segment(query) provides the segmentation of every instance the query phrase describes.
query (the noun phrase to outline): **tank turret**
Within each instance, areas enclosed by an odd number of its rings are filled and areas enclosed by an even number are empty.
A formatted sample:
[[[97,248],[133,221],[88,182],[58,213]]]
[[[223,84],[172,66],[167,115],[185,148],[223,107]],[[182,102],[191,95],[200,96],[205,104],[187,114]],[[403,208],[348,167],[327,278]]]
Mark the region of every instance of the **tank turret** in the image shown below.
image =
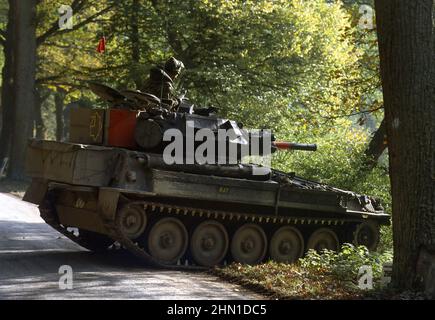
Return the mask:
[[[243,128],[242,124],[231,120],[218,117],[215,108],[197,108],[183,96],[179,97],[179,105],[175,110],[164,104],[156,97],[142,92],[129,90],[121,91],[99,84],[91,83],[90,87],[93,92],[117,109],[127,109],[135,114],[134,133],[130,143],[125,146],[139,150],[162,154],[168,145],[175,142],[183,145],[183,158],[188,158],[195,154],[197,149],[207,141],[209,147],[205,152],[205,156],[212,150],[215,154],[214,160],[222,164],[224,159],[231,164],[238,163],[246,156],[265,156],[280,150],[293,150],[316,151],[317,146],[313,144],[303,144],[281,141],[276,141],[273,133],[267,130],[250,130]]]

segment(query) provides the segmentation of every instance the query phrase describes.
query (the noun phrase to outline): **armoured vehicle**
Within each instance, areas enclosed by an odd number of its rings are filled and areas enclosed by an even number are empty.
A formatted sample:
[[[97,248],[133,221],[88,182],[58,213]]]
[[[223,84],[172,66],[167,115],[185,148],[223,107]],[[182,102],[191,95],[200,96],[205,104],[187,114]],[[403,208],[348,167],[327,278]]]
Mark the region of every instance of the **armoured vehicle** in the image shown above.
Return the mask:
[[[270,132],[242,130],[239,123],[217,117],[213,108],[197,109],[185,99],[180,99],[180,107],[175,111],[166,109],[157,97],[133,91],[120,92],[101,85],[91,84],[92,90],[112,105],[106,109],[77,109],[72,112],[69,142],[30,140],[28,148],[27,173],[33,180],[23,200],[38,204],[41,216],[50,226],[85,248],[96,251],[122,247],[149,264],[156,266],[192,265],[209,267],[233,261],[249,264],[256,264],[269,259],[290,263],[303,256],[307,250],[337,249],[344,242],[367,246],[371,250],[375,249],[379,240],[379,226],[390,222],[377,199],[302,178],[293,173],[288,173],[257,165],[240,163],[242,149],[249,155],[267,155],[279,149],[315,150],[317,146],[278,142]],[[199,151],[200,144],[194,141],[192,151],[183,145],[184,156],[171,164],[164,157],[164,151],[173,141],[166,141],[164,134],[170,129],[177,129],[185,139],[188,132],[198,133],[206,127],[217,140],[215,147],[221,143],[228,149],[235,145],[234,159],[212,164],[198,161],[188,162],[189,156]],[[231,128],[235,136],[219,137],[218,130]],[[270,148],[262,148],[264,141],[270,141]],[[262,142],[260,147],[254,148],[254,140]]]

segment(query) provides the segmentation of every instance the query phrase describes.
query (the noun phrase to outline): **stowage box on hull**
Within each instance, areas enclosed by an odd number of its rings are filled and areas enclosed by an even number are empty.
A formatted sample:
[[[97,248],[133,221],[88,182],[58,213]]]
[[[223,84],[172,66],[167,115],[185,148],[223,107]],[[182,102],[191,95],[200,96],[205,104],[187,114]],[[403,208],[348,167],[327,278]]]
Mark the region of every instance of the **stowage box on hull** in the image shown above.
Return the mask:
[[[71,110],[69,141],[73,143],[96,145],[102,145],[115,147],[132,148],[136,147],[134,136],[135,127],[137,119],[138,112],[136,111],[117,109],[100,109],[78,108]]]
[[[113,157],[113,149],[96,146],[88,146],[77,144],[50,141],[32,140],[27,150],[26,163],[26,171],[29,176],[36,178],[41,178],[46,180],[60,182],[77,185],[98,186],[104,186],[109,183],[110,175],[110,163]]]

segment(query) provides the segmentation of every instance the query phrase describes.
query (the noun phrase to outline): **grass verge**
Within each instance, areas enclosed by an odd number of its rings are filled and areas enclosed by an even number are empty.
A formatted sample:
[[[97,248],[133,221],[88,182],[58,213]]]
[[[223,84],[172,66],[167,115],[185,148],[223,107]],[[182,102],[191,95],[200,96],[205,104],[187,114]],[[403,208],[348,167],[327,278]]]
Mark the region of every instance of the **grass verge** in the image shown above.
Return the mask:
[[[346,281],[340,280],[324,271],[312,271],[304,270],[300,265],[291,265],[273,262],[268,262],[263,264],[253,266],[237,264],[232,264],[226,267],[213,269],[212,273],[230,282],[236,283],[246,288],[262,294],[272,299],[362,299],[364,296],[362,291]]]
[[[330,300],[381,299],[396,299],[400,300],[417,299],[424,299],[428,298],[421,292],[397,292],[386,286],[382,285],[383,269],[384,264],[392,261],[392,254],[391,249],[382,253],[370,252],[363,246],[356,247],[350,244],[344,244],[339,252],[325,250],[322,254],[310,250],[307,255],[296,263],[291,265],[269,261],[263,264],[252,266],[234,263],[228,266],[215,268],[210,272],[228,281],[235,283],[264,295],[272,299],[313,299]],[[368,290],[360,289],[358,282],[362,275],[366,275],[366,271],[361,275],[359,270],[362,266],[370,268],[372,279],[372,289]]]

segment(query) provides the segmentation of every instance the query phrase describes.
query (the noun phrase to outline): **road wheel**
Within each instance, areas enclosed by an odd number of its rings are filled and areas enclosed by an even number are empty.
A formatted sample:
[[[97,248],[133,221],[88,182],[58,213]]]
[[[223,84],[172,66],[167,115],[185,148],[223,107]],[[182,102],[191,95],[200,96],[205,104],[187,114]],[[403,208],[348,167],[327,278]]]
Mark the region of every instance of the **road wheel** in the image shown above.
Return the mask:
[[[151,256],[161,263],[166,264],[175,264],[184,254],[187,248],[188,242],[188,234],[186,229],[182,222],[175,218],[165,218],[158,221],[151,229],[148,236],[148,249]]]
[[[334,231],[328,228],[322,228],[315,231],[310,237],[307,245],[307,249],[312,249],[320,253],[325,249],[336,251],[339,249],[339,241],[337,236]]]
[[[147,217],[144,208],[138,205],[133,205],[127,204],[121,208],[118,212],[117,218],[119,227],[122,233],[126,236],[131,239],[136,239],[144,232],[147,222]]]
[[[196,227],[193,233],[190,246],[192,255],[195,261],[200,265],[210,267],[219,264],[225,256],[227,252],[229,244],[228,235],[224,226],[220,223],[211,220],[209,221],[204,221]]]
[[[365,222],[358,225],[355,231],[354,236],[354,244],[358,246],[362,245],[366,246],[370,251],[375,250],[379,242],[380,236],[379,225],[375,222]]]
[[[255,224],[245,224],[238,229],[233,236],[231,243],[231,253],[235,261],[245,264],[256,264],[260,262],[264,259],[267,249],[267,239],[265,234],[262,228]]]
[[[272,237],[270,244],[270,253],[271,257],[274,261],[286,263],[292,263],[296,261],[303,255],[304,249],[304,242],[303,238],[301,234],[296,228],[288,226],[284,226],[277,230]]]
[[[82,229],[79,229],[79,234],[78,236],[80,240],[80,245],[89,250],[96,252],[103,252],[107,250],[114,242],[112,239],[105,235],[90,231]]]

